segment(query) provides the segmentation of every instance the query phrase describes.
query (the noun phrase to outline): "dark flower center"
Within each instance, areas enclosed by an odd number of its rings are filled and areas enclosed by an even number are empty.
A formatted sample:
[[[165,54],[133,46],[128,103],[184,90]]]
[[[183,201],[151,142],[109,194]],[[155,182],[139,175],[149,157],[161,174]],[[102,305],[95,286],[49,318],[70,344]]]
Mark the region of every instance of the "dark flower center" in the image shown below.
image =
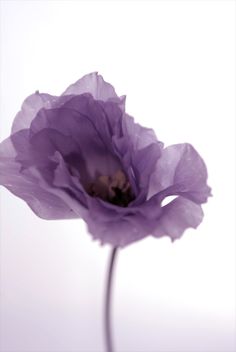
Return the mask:
[[[116,173],[111,176],[103,175],[99,176],[96,180],[87,187],[87,191],[90,196],[95,197],[101,198],[103,200],[118,206],[127,207],[128,205],[134,198],[130,184],[125,175],[120,169]]]

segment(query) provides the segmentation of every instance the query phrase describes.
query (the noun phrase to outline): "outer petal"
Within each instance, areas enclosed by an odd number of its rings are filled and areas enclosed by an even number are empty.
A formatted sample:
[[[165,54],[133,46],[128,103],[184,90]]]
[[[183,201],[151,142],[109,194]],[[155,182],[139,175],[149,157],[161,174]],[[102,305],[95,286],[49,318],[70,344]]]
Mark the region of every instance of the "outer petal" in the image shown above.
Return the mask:
[[[89,231],[95,239],[99,239],[103,243],[109,243],[115,246],[120,246],[122,247],[132,243],[154,233],[155,229],[157,228],[159,219],[162,214],[162,210],[161,205],[152,200],[146,202],[138,206],[133,206],[125,208],[116,206],[98,199],[89,197],[88,200],[88,205],[89,211],[86,217],[86,221],[88,225]]]
[[[139,240],[147,236],[147,229],[144,231],[137,227],[137,222],[133,223],[129,222],[128,219],[123,218],[118,222],[110,222],[102,223],[94,222],[93,220],[87,219],[88,230],[92,234],[93,238],[99,240],[103,244],[109,243],[113,246],[123,247],[134,242]]]
[[[153,143],[140,150],[134,151],[131,160],[132,167],[135,177],[136,181],[138,185],[139,192],[137,196],[132,205],[136,205],[141,204],[147,199],[149,185],[151,176],[154,170],[156,162],[161,154],[161,149],[159,143]]]
[[[102,76],[97,73],[98,72],[94,72],[86,75],[76,82],[68,87],[61,97],[54,96],[36,91],[36,93],[31,95],[26,98],[22,105],[21,109],[16,116],[12,126],[12,134],[22,129],[29,128],[32,121],[39,111],[43,108],[49,109],[50,108],[60,107],[63,103],[67,101],[67,97],[64,96],[73,95],[79,95],[85,93],[89,93],[97,100],[108,101],[113,101],[119,104],[123,111],[124,108],[125,100],[125,96],[118,97],[112,85],[104,81]]]
[[[50,108],[57,99],[57,97],[42,93],[36,92],[37,93],[31,95],[26,98],[22,105],[21,109],[16,116],[13,123],[12,128],[12,133],[14,133],[20,130],[24,129],[29,128],[30,125],[32,121],[39,111],[40,109],[45,108]]]
[[[195,228],[201,223],[203,216],[203,212],[200,205],[196,204],[188,199],[182,197],[178,197],[168,204],[163,207],[163,213],[159,220],[156,228],[153,234],[155,237],[168,236],[173,240],[174,240],[180,237],[186,229],[191,228]]]
[[[40,178],[38,178],[32,174],[22,171],[21,165],[15,161],[16,152],[10,139],[5,139],[0,145],[0,185],[5,187],[15,195],[25,200],[34,212],[40,217],[46,219],[62,219],[77,218],[78,216],[61,198],[45,189],[40,183]]]
[[[100,213],[96,211],[96,217],[94,218],[93,214],[89,213],[86,219],[89,231],[95,239],[99,239],[103,243],[108,243],[114,246],[118,246],[123,247],[136,241],[146,237],[153,232],[156,226],[156,220],[148,219],[139,212],[132,214],[128,214],[125,216],[120,216],[120,218],[113,219],[112,216],[110,217],[103,216],[103,210],[100,215]]]
[[[210,189],[207,185],[207,170],[204,162],[195,149],[189,144],[176,144],[168,147],[164,149],[160,159],[157,162],[155,171],[151,177],[149,191],[149,198],[156,193],[161,192],[163,198],[170,195],[181,195],[199,204],[206,202],[208,197],[211,195]]]
[[[117,99],[118,97],[115,91],[113,86],[105,81],[104,81],[103,77],[96,72],[94,72],[84,76],[73,84],[69,86],[63,94],[64,95],[79,95],[85,93],[90,93],[93,97],[94,99],[99,100],[106,101],[110,99]]]
[[[80,183],[79,179],[79,175],[75,177],[71,175],[62,156],[59,152],[56,152],[54,156],[55,160],[57,160],[58,164],[56,168],[54,173],[53,186],[63,191],[71,198],[72,198],[77,201],[78,205],[78,209],[80,209],[79,214],[85,214],[84,208],[85,210],[87,207],[87,197],[89,197]]]
[[[67,139],[73,143],[71,156],[75,156],[69,160],[73,167],[78,169],[83,180],[84,184],[91,182],[98,172],[103,175],[112,174],[119,169],[121,169],[121,164],[118,157],[114,152],[111,144],[111,140],[113,132],[113,128],[118,124],[122,113],[115,103],[103,103],[104,107],[98,102],[93,99],[91,95],[80,95],[72,98],[60,108],[51,109],[47,110],[43,109],[39,112],[30,127],[30,137],[32,141],[45,130],[45,131],[53,129],[65,137],[65,143]],[[113,113],[109,126],[105,108],[115,104],[116,108],[110,109]],[[61,154],[65,157],[65,153]]]
[[[132,143],[132,145],[135,150],[139,150],[144,148],[150,144],[158,142],[159,143],[161,147],[163,147],[163,143],[159,142],[153,129],[149,128],[146,128],[142,126],[137,123],[135,123],[134,118],[127,114],[123,115],[122,125],[123,135],[129,137]]]
[[[53,129],[43,129],[36,134],[30,140],[30,135],[29,130],[25,129],[17,132],[10,137],[16,153],[15,160],[17,162],[21,165],[22,169],[26,169],[31,167],[35,167],[41,172],[41,176],[49,182],[53,179],[54,172],[57,165],[57,162],[54,157],[55,152],[58,151],[65,156],[70,154],[76,150],[77,146],[75,142],[70,138]]]
[[[130,116],[124,113],[122,120],[122,133],[113,136],[113,148],[121,158],[124,169],[128,175],[133,190],[136,196],[136,198],[132,205],[140,204],[147,199],[150,177],[154,171],[158,159],[160,158],[163,146],[163,143],[158,140],[153,130],[148,128],[145,128],[134,122],[134,119]]]

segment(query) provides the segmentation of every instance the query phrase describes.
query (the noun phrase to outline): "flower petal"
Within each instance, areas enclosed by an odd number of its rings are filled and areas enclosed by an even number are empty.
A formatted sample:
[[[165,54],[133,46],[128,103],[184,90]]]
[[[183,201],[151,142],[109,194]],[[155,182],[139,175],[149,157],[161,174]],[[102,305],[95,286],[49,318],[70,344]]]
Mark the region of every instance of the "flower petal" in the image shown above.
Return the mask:
[[[15,157],[15,161],[20,163],[22,169],[26,169],[32,167],[36,167],[40,172],[42,177],[49,182],[53,179],[54,172],[57,165],[57,163],[54,157],[55,152],[58,151],[65,156],[71,155],[77,148],[76,144],[70,137],[66,136],[54,129],[49,128],[45,128],[40,131],[31,137],[28,129],[21,130],[14,134],[10,137],[16,154]]]
[[[144,127],[135,122],[133,117],[125,113],[122,120],[122,125],[123,135],[129,137],[132,143],[132,145],[135,150],[139,150],[144,148],[149,145],[156,142],[160,143],[160,146],[163,147],[163,143],[159,142],[153,129]]]
[[[24,129],[29,128],[30,125],[32,121],[39,111],[43,108],[50,108],[57,99],[57,97],[42,93],[36,92],[36,93],[29,96],[25,99],[22,105],[21,109],[16,116],[13,123],[12,128],[12,133],[14,133],[20,130]]]
[[[148,198],[159,192],[162,192],[163,198],[170,195],[181,195],[193,201],[198,204],[204,203],[211,194],[210,189],[207,185],[207,170],[204,161],[197,152],[191,145],[186,143],[187,144],[179,144],[170,146],[164,149],[161,156],[156,165],[155,171],[151,177]]]
[[[158,140],[153,130],[149,128],[145,128],[134,122],[133,118],[127,114],[124,114],[122,120],[122,133],[113,136],[113,149],[115,149],[120,158],[128,176],[133,190],[136,196],[135,201],[131,204],[135,205],[140,204],[147,198],[150,177],[154,170],[158,159],[160,158],[163,147],[163,143]]]
[[[89,211],[86,217],[86,223],[87,221],[89,231],[95,239],[99,239],[103,243],[109,243],[113,245],[122,247],[132,243],[154,233],[154,232],[158,225],[159,219],[162,214],[162,210],[161,206],[150,200],[138,206],[133,206],[124,208],[116,206],[98,199],[89,197],[88,200],[88,205]]]
[[[86,197],[87,199],[88,195],[81,184],[78,175],[75,177],[70,173],[68,167],[65,162],[65,161],[62,156],[59,152],[56,152],[54,156],[55,160],[57,160],[58,163],[56,168],[54,172],[53,186],[59,189],[63,190],[70,196],[83,206],[85,208],[87,208],[87,202]]]
[[[9,138],[0,143],[0,185],[4,186],[12,193],[27,202],[30,207],[35,213],[38,216],[45,219],[62,219],[77,218],[78,216],[63,200],[56,195],[51,193],[39,184],[39,180],[33,175],[22,170],[21,164],[15,161],[16,152],[10,138]]]
[[[125,97],[126,96],[118,97],[112,85],[104,81],[102,76],[97,73],[98,72],[94,72],[86,75],[76,82],[68,87],[66,91],[60,97],[54,96],[45,93],[41,93],[37,92],[27,97],[24,101],[22,105],[21,109],[16,116],[13,123],[12,128],[12,134],[22,129],[29,128],[32,121],[37,114],[42,108],[46,108],[46,109],[59,107],[65,103],[68,99],[67,95],[79,95],[85,93],[90,93],[95,99],[105,101],[113,101],[119,104],[120,108],[124,111]]]
[[[136,214],[124,216],[119,219],[114,219],[107,217],[106,221],[102,221],[99,215],[98,211],[95,218],[90,212],[86,219],[89,231],[92,235],[94,239],[100,240],[102,244],[108,243],[114,246],[124,247],[125,246],[143,238],[146,237],[154,231],[154,221],[149,221],[143,216],[140,213]]]
[[[70,157],[70,162],[74,168],[78,168],[81,176],[84,181],[91,182],[92,179],[97,177],[97,172],[101,175],[111,175],[121,168],[121,164],[118,157],[114,152],[111,146],[111,139],[112,129],[118,123],[119,118],[122,114],[119,108],[113,108],[113,121],[110,121],[111,127],[107,121],[107,117],[100,103],[96,101],[89,95],[80,95],[72,98],[60,108],[46,110],[42,109],[38,114],[32,123],[30,129],[30,133],[32,140],[44,129],[49,130],[53,129],[64,136],[65,140],[68,139],[74,143],[73,161]],[[103,103],[109,106],[115,103]]]
[[[132,167],[138,187],[139,191],[137,196],[132,205],[136,205],[141,204],[147,199],[149,185],[151,176],[155,168],[156,163],[161,154],[161,149],[159,143],[153,143],[142,149],[134,151],[131,161]]]
[[[113,86],[105,81],[104,80],[102,76],[97,73],[99,72],[94,72],[84,76],[73,84],[69,86],[63,94],[64,95],[79,95],[85,93],[90,93],[93,97],[94,99],[99,100],[106,101],[110,99],[118,98],[118,97]]]
[[[182,197],[178,197],[168,204],[162,208],[162,215],[159,220],[156,228],[153,234],[156,237],[169,236],[173,240],[174,240],[180,237],[186,229],[191,228],[196,228],[201,222],[203,218],[203,212],[201,206],[187,199]]]

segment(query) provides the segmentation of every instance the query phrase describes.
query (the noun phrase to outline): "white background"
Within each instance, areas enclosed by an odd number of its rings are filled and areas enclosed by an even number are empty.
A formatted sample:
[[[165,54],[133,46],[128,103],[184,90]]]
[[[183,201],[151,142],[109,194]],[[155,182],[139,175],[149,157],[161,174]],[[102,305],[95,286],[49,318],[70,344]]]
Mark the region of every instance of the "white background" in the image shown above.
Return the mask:
[[[37,90],[59,95],[70,84],[85,74],[97,70],[116,87],[118,94],[127,94],[127,111],[142,125],[154,128],[159,139],[167,144],[191,142],[204,158],[208,167],[210,184],[214,195],[204,207],[205,219],[197,230],[187,230],[182,239],[172,244],[168,238],[158,239],[148,238],[127,247],[119,253],[114,300],[114,323],[116,352],[229,352],[235,350],[235,161],[235,1],[122,1],[118,2],[46,1],[1,1],[1,140],[9,135],[13,119],[25,97]],[[105,273],[109,250],[108,246],[102,247],[91,239],[82,221],[44,221],[36,217],[25,203],[1,188],[1,352],[89,352],[103,351],[102,308]]]

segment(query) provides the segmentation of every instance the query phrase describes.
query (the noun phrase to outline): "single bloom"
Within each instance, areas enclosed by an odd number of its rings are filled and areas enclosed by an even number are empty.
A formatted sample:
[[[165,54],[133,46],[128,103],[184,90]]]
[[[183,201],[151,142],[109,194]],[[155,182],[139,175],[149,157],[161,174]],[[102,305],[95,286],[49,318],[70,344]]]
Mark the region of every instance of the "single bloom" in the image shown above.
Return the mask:
[[[13,123],[11,135],[0,144],[0,184],[25,201],[37,216],[47,220],[81,218],[85,221],[92,236],[102,242],[122,247],[150,235],[157,237],[168,236],[173,240],[179,238],[187,228],[195,228],[201,223],[203,216],[201,204],[206,202],[211,190],[207,185],[207,170],[204,162],[195,149],[188,143],[172,145],[164,148],[163,143],[158,140],[153,130],[139,125],[125,111],[125,96],[119,97],[112,86],[96,73],[92,73],[85,76],[67,88],[60,97],[37,92],[26,98]],[[176,197],[166,205],[163,205],[163,200],[171,195]]]

